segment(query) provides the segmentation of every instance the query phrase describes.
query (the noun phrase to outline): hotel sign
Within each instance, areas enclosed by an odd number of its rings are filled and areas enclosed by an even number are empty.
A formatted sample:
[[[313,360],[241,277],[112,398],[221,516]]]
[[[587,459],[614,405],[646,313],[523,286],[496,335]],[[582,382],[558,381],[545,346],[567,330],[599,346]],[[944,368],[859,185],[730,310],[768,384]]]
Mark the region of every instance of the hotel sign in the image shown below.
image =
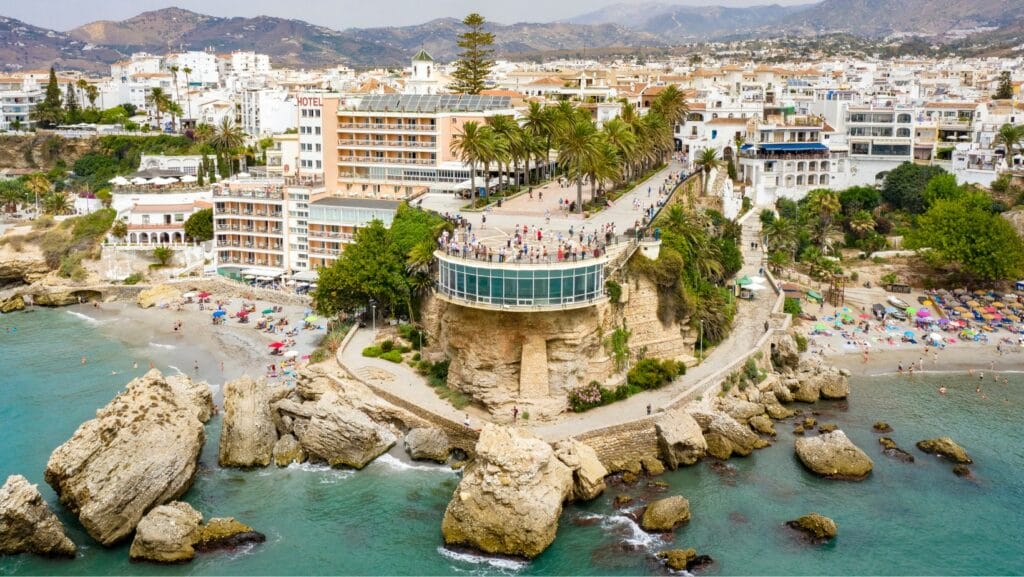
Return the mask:
[[[298,104],[301,106],[307,106],[322,107],[322,101],[320,97],[299,96],[298,99]]]

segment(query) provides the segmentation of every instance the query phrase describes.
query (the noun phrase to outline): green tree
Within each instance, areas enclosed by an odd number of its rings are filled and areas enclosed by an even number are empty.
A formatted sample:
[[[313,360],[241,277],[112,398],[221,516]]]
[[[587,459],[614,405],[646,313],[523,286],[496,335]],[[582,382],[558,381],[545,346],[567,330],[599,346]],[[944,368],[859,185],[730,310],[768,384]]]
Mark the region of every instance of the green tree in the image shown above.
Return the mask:
[[[42,208],[45,213],[51,215],[62,215],[68,213],[71,209],[71,204],[67,196],[61,192],[51,192],[42,199]]]
[[[31,114],[32,119],[42,128],[52,128],[60,124],[64,120],[65,113],[62,107],[61,92],[57,80],[54,68],[51,67],[49,73],[49,80],[45,92],[44,99],[36,105]]]
[[[835,230],[834,218],[841,210],[839,195],[834,191],[827,189],[816,189],[807,194],[807,207],[810,214],[814,215],[813,230],[814,239],[818,242],[820,249],[824,252],[827,246],[830,236]]]
[[[159,267],[165,267],[174,259],[174,252],[170,247],[160,246],[153,249],[151,257],[158,262]]]
[[[548,164],[549,153],[552,148],[552,141],[556,133],[558,121],[554,108],[545,107],[537,102],[530,102],[523,121],[522,128],[539,142],[534,151],[538,163],[542,162]]]
[[[206,208],[195,212],[187,219],[183,227],[186,235],[195,241],[202,242],[207,241],[212,239],[214,235],[213,224],[213,209]]]
[[[485,80],[494,64],[492,58],[493,52],[494,34],[484,30],[485,21],[484,17],[477,13],[470,13],[462,22],[469,29],[458,36],[457,43],[462,51],[456,64],[456,68],[452,75],[453,81],[449,87],[453,92],[468,94],[479,94],[485,87]]]
[[[881,194],[877,189],[865,186],[854,186],[844,190],[840,193],[839,198],[844,213],[848,215],[855,213],[861,210],[873,211],[880,204],[881,200]]]
[[[451,152],[470,168],[471,196],[476,196],[477,192],[476,181],[477,166],[487,157],[491,156],[490,151],[486,149],[492,144],[486,133],[487,128],[474,121],[469,121],[463,124],[461,132],[453,136],[451,144]]]
[[[595,158],[601,154],[597,130],[589,119],[574,118],[568,121],[566,127],[560,134],[557,142],[559,167],[564,170],[568,179],[576,184],[577,192],[576,209],[578,213],[583,213],[583,181],[587,178],[590,167],[594,164]]]
[[[859,238],[863,238],[875,229],[875,219],[869,211],[865,210],[859,210],[849,217],[849,227],[852,233]]]
[[[322,314],[332,316],[343,311],[349,312],[368,306],[371,299],[377,303],[378,310],[394,313],[403,307],[410,306],[411,293],[405,275],[405,259],[382,223],[375,220],[357,232],[354,240],[331,266],[320,270],[318,285],[313,294],[317,309]]]
[[[116,238],[120,239],[124,239],[128,234],[128,228],[126,222],[122,220],[116,220],[112,225],[110,229],[110,234]]]
[[[724,165],[724,163],[718,156],[717,151],[713,148],[704,148],[699,152],[694,160],[694,165],[702,174],[703,192],[708,195],[711,183],[709,178],[712,171]]]
[[[955,175],[947,173],[935,175],[928,183],[922,194],[928,206],[933,206],[938,200],[949,200],[957,198],[961,195],[961,189],[957,184]]]
[[[245,142],[246,134],[231,119],[225,116],[220,123],[211,133],[207,142],[218,154],[218,162],[220,166],[222,176],[230,176],[232,172],[232,164],[231,155],[237,151]]]
[[[80,109],[73,84],[69,82],[66,87],[65,107],[66,111],[66,122],[72,124],[80,121]]]
[[[1011,100],[1013,97],[1013,89],[1011,79],[1010,71],[1004,71],[1000,73],[998,88],[993,96],[994,99],[1007,100]]]
[[[9,213],[17,211],[18,207],[27,200],[29,193],[25,183],[19,180],[8,179],[0,180],[0,200],[3,204],[5,211]]]
[[[37,208],[39,208],[41,199],[51,191],[53,186],[49,179],[42,172],[29,175],[25,183],[28,190],[34,195]]]
[[[1024,125],[1012,125],[1008,123],[1002,125],[999,130],[994,141],[995,146],[1001,145],[1006,149],[1005,157],[1008,165],[1012,165],[1012,159],[1015,149],[1021,147],[1024,142]]]
[[[971,280],[984,281],[1015,280],[1024,274],[1024,243],[1008,221],[988,210],[992,203],[984,194],[970,193],[958,199],[940,199],[925,213],[917,218],[917,226],[907,237],[907,245],[912,248],[929,248],[919,254],[930,264],[938,268],[948,269]]]
[[[901,209],[917,214],[924,212],[926,204],[923,194],[925,188],[930,180],[935,176],[946,172],[939,166],[922,166],[908,162],[904,162],[886,175],[882,191],[882,198],[894,208]]]

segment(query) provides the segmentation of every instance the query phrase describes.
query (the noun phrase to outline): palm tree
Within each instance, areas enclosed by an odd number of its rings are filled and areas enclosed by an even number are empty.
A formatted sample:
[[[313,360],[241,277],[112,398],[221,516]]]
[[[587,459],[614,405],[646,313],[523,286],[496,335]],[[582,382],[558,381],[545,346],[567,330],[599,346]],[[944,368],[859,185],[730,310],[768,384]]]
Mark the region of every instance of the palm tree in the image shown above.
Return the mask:
[[[151,105],[156,114],[156,119],[159,131],[162,131],[161,114],[165,112],[172,103],[171,99],[161,87],[154,87],[146,97],[147,104]]]
[[[488,192],[491,175],[490,165],[494,164],[498,164],[500,174],[502,163],[507,163],[509,158],[509,147],[508,142],[497,133],[490,126],[485,126],[481,128],[482,146],[482,156],[480,160],[484,168],[485,188]]]
[[[708,194],[710,186],[710,175],[712,171],[719,168],[725,164],[719,157],[716,150],[709,147],[701,150],[694,161],[695,167],[702,173],[704,194]]]
[[[515,166],[515,172],[518,172],[518,162],[521,155],[521,131],[517,122],[510,115],[497,115],[486,118],[485,122],[498,137],[503,141],[506,154],[504,158],[506,173],[513,172],[509,169],[508,162],[511,161]],[[499,173],[501,173],[501,162],[499,162]],[[499,184],[503,188],[505,187],[500,182]]]
[[[830,235],[834,229],[833,218],[841,211],[841,204],[837,192],[827,189],[817,189],[811,191],[807,197],[807,210],[818,218],[814,233],[819,243],[820,249],[824,252]]]
[[[191,120],[191,105],[190,76],[192,69],[186,66],[182,70],[186,77],[186,88],[187,108],[188,106],[187,114],[187,118]]]
[[[849,228],[858,238],[862,238],[867,234],[875,230],[875,219],[869,211],[865,210],[859,210],[850,217],[849,222]]]
[[[599,142],[596,129],[588,117],[585,122],[581,119],[571,117],[567,121],[557,140],[559,166],[564,169],[568,178],[577,184],[577,212],[582,214],[582,185],[595,156],[600,156]]]
[[[50,181],[43,173],[34,173],[28,177],[25,184],[27,189],[35,195],[36,212],[38,217],[40,205],[40,197],[50,192],[52,186]]]
[[[661,115],[672,127],[683,122],[689,113],[689,109],[686,103],[683,93],[674,85],[669,85],[657,96],[652,104],[651,110]]]
[[[434,242],[429,240],[413,246],[408,255],[406,263],[407,270],[410,274],[429,273],[434,259]]]
[[[1006,149],[1006,153],[1005,158],[1008,166],[1012,166],[1014,153],[1014,149],[1024,145],[1024,125],[1014,125],[1007,123],[1001,126],[995,138],[994,143],[996,145],[1002,144]]]
[[[4,180],[0,182],[0,201],[2,201],[6,212],[15,212],[20,204],[25,201],[26,193],[26,189],[25,185],[17,180]]]
[[[213,135],[215,131],[211,125],[203,123],[196,126],[193,132],[193,138],[196,142],[203,143],[207,143]]]
[[[628,177],[628,168],[634,158],[637,151],[637,139],[635,134],[630,127],[621,118],[615,118],[605,123],[603,127],[603,132],[606,142],[614,148],[621,164],[619,179],[623,180]]]
[[[539,161],[543,161],[547,166],[552,140],[555,135],[557,122],[555,108],[546,108],[537,102],[530,102],[522,126],[525,132],[545,145],[543,154],[538,154],[540,147],[535,147],[534,153]]]
[[[486,136],[480,124],[473,121],[469,121],[464,124],[461,132],[453,136],[450,150],[465,164],[470,167],[471,197],[477,196],[477,189],[475,184],[476,172],[476,166],[487,155],[484,149]]]
[[[61,192],[54,192],[47,195],[43,200],[43,209],[46,214],[55,215],[61,215],[66,213],[69,211],[71,206],[66,195]]]
[[[180,69],[177,65],[173,65],[168,68],[172,75],[172,79],[174,87],[174,100],[176,103],[179,99],[178,87],[177,80],[177,76]]]
[[[213,131],[209,137],[208,142],[218,154],[227,157],[229,165],[228,170],[230,175],[232,168],[230,155],[244,144],[245,140],[245,133],[229,117],[225,116],[217,127]]]
[[[605,139],[603,133],[598,133],[597,138],[598,153],[593,156],[587,166],[587,171],[592,187],[591,200],[597,199],[599,189],[603,191],[603,183],[607,181],[616,181],[621,173],[620,168],[620,160],[617,149]]]

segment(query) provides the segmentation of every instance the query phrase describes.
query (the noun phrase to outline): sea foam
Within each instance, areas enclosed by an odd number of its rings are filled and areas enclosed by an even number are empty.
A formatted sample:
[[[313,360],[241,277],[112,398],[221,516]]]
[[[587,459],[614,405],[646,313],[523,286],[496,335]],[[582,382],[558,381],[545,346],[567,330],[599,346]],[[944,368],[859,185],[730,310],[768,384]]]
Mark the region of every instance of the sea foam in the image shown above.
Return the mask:
[[[498,569],[515,572],[520,571],[527,567],[528,562],[513,559],[497,557],[492,557],[484,555],[465,552],[452,551],[440,545],[437,549],[438,553],[447,558],[456,561],[477,565],[486,564]]]
[[[103,321],[75,311],[70,310],[66,310],[65,312],[88,322],[91,324],[102,324]]]
[[[456,474],[456,471],[445,465],[435,464],[424,464],[420,463],[416,464],[406,462],[390,454],[383,454],[375,460],[375,462],[392,469],[405,471],[409,470],[437,472]]]

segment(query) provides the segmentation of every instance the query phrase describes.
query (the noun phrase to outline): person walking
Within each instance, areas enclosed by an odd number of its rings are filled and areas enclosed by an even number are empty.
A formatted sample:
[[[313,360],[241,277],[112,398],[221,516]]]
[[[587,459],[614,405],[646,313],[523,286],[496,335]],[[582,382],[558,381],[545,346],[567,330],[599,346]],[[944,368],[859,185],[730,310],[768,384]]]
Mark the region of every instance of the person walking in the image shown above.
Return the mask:
[[[517,406],[514,405],[512,413],[513,413],[513,423],[517,422],[518,415],[519,411]]]

